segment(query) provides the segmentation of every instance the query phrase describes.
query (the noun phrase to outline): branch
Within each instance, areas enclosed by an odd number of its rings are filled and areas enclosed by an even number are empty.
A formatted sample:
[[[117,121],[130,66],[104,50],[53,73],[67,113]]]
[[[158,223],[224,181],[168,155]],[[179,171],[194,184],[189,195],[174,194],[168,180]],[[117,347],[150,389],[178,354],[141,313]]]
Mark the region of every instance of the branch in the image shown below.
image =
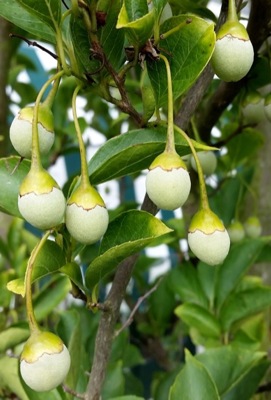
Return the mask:
[[[109,311],[103,313],[101,317],[96,338],[94,355],[92,368],[89,380],[85,400],[99,400],[102,386],[105,377],[107,365],[109,360],[112,344],[114,337],[115,326],[118,319],[120,306],[125,295],[127,286],[131,278],[134,266],[139,256],[138,253],[129,257],[119,264],[112,285],[111,289],[104,304]],[[156,215],[157,208],[146,195],[141,209]]]
[[[139,297],[130,315],[126,321],[124,323],[120,329],[115,332],[115,337],[116,337],[123,331],[128,327],[130,326],[133,321],[133,318],[140,306],[154,291],[156,291],[161,281],[161,279],[159,279],[159,280],[150,290],[146,292],[143,296]]]

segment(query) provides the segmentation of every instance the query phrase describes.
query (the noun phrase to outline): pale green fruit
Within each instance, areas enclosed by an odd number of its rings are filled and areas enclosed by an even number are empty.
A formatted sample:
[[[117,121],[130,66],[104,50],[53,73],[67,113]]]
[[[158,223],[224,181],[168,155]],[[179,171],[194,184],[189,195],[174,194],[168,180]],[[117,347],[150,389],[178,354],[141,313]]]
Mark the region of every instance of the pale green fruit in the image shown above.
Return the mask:
[[[31,157],[32,141],[32,129],[33,111],[34,107],[32,106],[22,108],[19,112],[15,117],[10,127],[10,139],[12,144],[15,149],[22,157],[29,158]],[[55,136],[54,132],[53,115],[51,111],[48,107],[40,105],[39,109],[38,120],[39,150],[41,154],[47,154],[51,148],[54,142]]]
[[[108,212],[102,199],[98,192],[91,186],[86,189],[80,186],[79,186],[70,197],[67,203],[65,220],[67,228],[71,236],[79,242],[85,244],[90,244],[99,241],[106,231],[108,226],[109,219]]]
[[[244,124],[257,124],[264,120],[265,120],[264,100],[263,98],[259,92],[255,91],[248,94],[243,103],[242,112],[243,117],[244,121]]]
[[[220,29],[218,33],[214,51],[211,60],[214,71],[218,77],[226,82],[238,81],[244,77],[249,72],[254,60],[254,50],[245,28],[240,22],[226,22]]]
[[[235,243],[239,242],[244,239],[245,235],[245,231],[243,226],[240,221],[236,221],[238,220],[234,221],[233,221],[229,226],[227,230],[230,237],[230,241],[233,243]]]
[[[172,153],[164,152],[155,158],[146,177],[146,190],[149,197],[158,208],[168,210],[174,210],[182,206],[187,199],[191,188],[191,181],[185,163],[177,153]]]
[[[204,210],[202,209],[194,215],[190,224],[188,235],[188,243],[191,250],[200,260],[210,265],[216,265],[222,263],[228,254],[230,246],[230,240],[229,235],[220,219],[210,210]]]
[[[267,118],[271,123],[271,93],[269,93],[266,97],[264,103],[264,111]]]
[[[259,218],[255,216],[252,216],[248,218],[244,224],[244,227],[246,235],[251,238],[256,238],[260,236],[262,232],[262,227]]]
[[[51,332],[45,332],[37,331],[30,336],[23,349],[20,359],[20,373],[25,383],[32,389],[38,392],[49,391],[60,385],[65,379],[69,371],[71,362],[70,355],[68,350],[60,338]]]
[[[35,171],[32,168],[21,184],[18,200],[18,208],[23,218],[32,225],[37,228],[44,230],[52,228],[63,222],[66,205],[66,200],[61,190],[54,179],[50,175],[47,171],[43,170]]]
[[[216,168],[217,164],[217,159],[215,155],[212,151],[199,151],[197,154],[203,171],[204,175],[208,176],[213,174]],[[190,160],[192,168],[197,172],[197,168],[194,156],[192,154]]]

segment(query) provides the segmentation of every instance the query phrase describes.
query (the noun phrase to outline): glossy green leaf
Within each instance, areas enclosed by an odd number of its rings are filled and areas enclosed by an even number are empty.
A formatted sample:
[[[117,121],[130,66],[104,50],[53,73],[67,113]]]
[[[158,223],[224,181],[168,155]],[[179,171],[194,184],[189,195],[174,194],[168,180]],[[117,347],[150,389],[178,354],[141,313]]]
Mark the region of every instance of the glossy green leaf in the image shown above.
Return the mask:
[[[119,263],[127,257],[138,252],[151,243],[154,239],[171,231],[164,223],[145,211],[132,210],[132,211],[125,212],[110,223],[106,233],[101,243],[100,254],[89,266],[86,272],[86,286],[91,289],[107,274],[113,270]]]
[[[223,264],[218,267],[217,266],[216,286],[215,290],[216,294],[216,307],[219,309],[226,300],[231,292],[235,289],[241,280],[244,275],[249,269],[253,265],[264,246],[265,242],[259,238],[260,239],[248,239],[244,241],[233,246],[232,247],[226,259]]]
[[[62,266],[59,270],[59,272],[61,272],[68,276],[71,281],[82,290],[85,291],[85,287],[83,283],[81,270],[79,265],[75,262],[71,262]]]
[[[5,388],[17,395],[20,400],[29,400],[29,399],[24,390],[20,381],[18,370],[18,359],[5,355],[0,358],[0,375],[1,389]]]
[[[228,297],[227,301],[222,308],[219,315],[224,331],[229,331],[234,323],[260,312],[271,305],[271,288],[266,286],[260,286],[254,288],[248,289],[244,291],[238,291]]]
[[[108,140],[95,154],[89,163],[89,173],[92,184],[96,184],[127,175],[139,172],[149,167],[154,158],[161,153],[165,149],[166,137],[166,126],[157,128],[141,129],[128,132]],[[180,156],[182,156],[190,153],[190,149],[186,141],[182,138],[180,134],[176,132],[175,135],[176,150]],[[211,148],[193,141],[194,146],[197,150],[202,149],[209,149]]]
[[[129,40],[130,44],[139,47],[143,46],[151,37],[154,23],[155,14],[154,10],[146,13],[148,11],[147,4],[145,0],[140,0],[136,2],[133,0],[125,0],[120,11],[117,24],[118,29],[124,28]]]
[[[167,2],[167,0],[153,0],[153,6],[158,16],[160,16],[161,13]]]
[[[18,0],[1,0],[0,5],[0,15],[4,18],[38,38],[53,44],[56,42],[55,34],[51,27],[38,17],[31,13],[20,4]]]
[[[166,39],[160,41],[161,49],[164,55],[170,54],[167,57],[170,64],[173,86],[173,95],[174,99],[180,97],[195,81],[207,64],[212,54],[215,42],[214,26],[204,20],[193,15],[184,15],[173,17],[165,21],[161,28],[161,35],[180,25],[182,27]],[[165,65],[163,60],[154,61],[150,59],[147,63],[148,71],[154,90],[158,107],[167,105],[168,93],[168,86]],[[192,19],[192,23],[186,24],[186,21]]]
[[[0,194],[0,210],[4,212],[14,216],[21,217],[18,208],[18,198],[19,188],[22,181],[28,172],[30,168],[30,160],[24,160],[19,164],[20,157],[12,156],[11,157],[5,158],[0,159],[0,185],[1,189]]]
[[[59,25],[61,18],[61,0],[45,0],[41,1],[31,0],[17,0],[28,12],[47,24],[54,30],[56,30],[56,25]]]
[[[33,270],[32,275],[32,282],[33,282],[59,270],[65,263],[65,258],[64,254],[62,250],[56,243],[51,240],[47,240],[41,249],[35,261]],[[24,297],[25,293],[24,278],[19,278],[9,282],[7,286],[9,290],[15,293],[20,294]]]
[[[123,63],[125,59],[124,48],[124,42],[125,38],[124,35],[124,31],[120,29],[116,29],[117,21],[119,12],[121,8],[122,0],[111,0],[109,6],[106,11],[107,12],[106,23],[104,27],[102,27],[99,33],[100,41],[107,58],[113,67],[117,70]]]
[[[252,352],[239,348],[237,349],[230,346],[224,346],[218,348],[205,350],[205,352],[196,356],[197,359],[203,364],[210,374],[217,387],[218,391],[221,396],[231,390],[253,367],[262,362],[262,360],[266,357],[266,353],[262,352]]]
[[[19,326],[12,326],[0,332],[0,353],[4,353],[7,350],[26,340],[29,336],[29,328],[25,325],[26,326],[21,326],[17,325]]]
[[[209,311],[202,307],[196,304],[189,303],[185,303],[175,308],[175,314],[185,322],[189,327],[197,329],[200,333],[209,337],[215,338],[219,338],[221,333],[221,328],[217,319]]]
[[[182,302],[188,302],[197,304],[205,308],[208,308],[208,300],[203,291],[198,276],[197,271],[192,264],[184,263],[179,267],[174,269],[171,274],[171,286],[173,291],[178,294]]]
[[[183,400],[220,400],[218,392],[214,382],[205,366],[195,358],[186,350],[186,363],[184,367],[181,371],[177,376],[173,385],[170,392],[169,400],[180,400],[180,398]]]
[[[122,362],[120,359],[118,362],[110,364],[107,368],[106,378],[102,389],[102,397],[105,399],[109,399],[113,397],[119,396],[124,394],[124,390],[125,382],[123,371]]]

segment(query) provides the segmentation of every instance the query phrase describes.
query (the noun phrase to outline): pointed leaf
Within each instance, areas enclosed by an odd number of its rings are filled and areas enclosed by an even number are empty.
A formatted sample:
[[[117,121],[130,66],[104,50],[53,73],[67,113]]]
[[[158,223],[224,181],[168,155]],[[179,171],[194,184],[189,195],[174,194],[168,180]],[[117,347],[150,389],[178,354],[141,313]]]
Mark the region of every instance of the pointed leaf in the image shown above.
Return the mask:
[[[226,259],[222,265],[217,268],[216,285],[216,297],[216,307],[219,309],[225,301],[230,293],[237,287],[241,280],[244,275],[253,264],[262,250],[265,244],[264,240],[260,239],[249,239],[237,244],[231,248],[229,253]]]
[[[24,160],[19,164],[20,157],[10,156],[12,157],[4,158],[0,159],[0,188],[1,186],[0,195],[0,210],[6,213],[14,216],[21,217],[18,208],[18,200],[19,188],[22,181],[29,171],[30,167],[30,160]],[[16,165],[18,167],[15,169]]]
[[[193,328],[197,329],[201,334],[214,338],[219,338],[221,333],[221,328],[217,319],[209,311],[202,307],[196,304],[186,303],[179,306],[175,309],[175,314],[180,318],[188,325]]]
[[[262,360],[266,357],[266,353],[262,352],[253,352],[238,348],[234,348],[230,346],[225,346],[213,349],[209,349],[196,357],[207,369],[215,383],[221,396],[233,388],[253,367],[262,362]]]
[[[62,266],[59,271],[63,273],[68,276],[71,281],[82,290],[85,291],[86,288],[85,287],[82,280],[82,276],[81,272],[80,267],[76,262],[71,262]]]
[[[133,0],[125,0],[120,11],[117,24],[118,29],[124,28],[130,42],[130,43],[136,47],[142,47],[152,35],[153,25],[154,25],[155,11],[153,10],[148,13],[148,9],[146,1],[142,1],[136,2]]]
[[[183,25],[177,32],[173,33],[166,39],[160,41],[161,50],[165,54],[169,54],[168,59],[171,70],[173,86],[173,95],[174,99],[179,97],[191,86],[207,64],[212,54],[215,42],[214,26],[204,20],[193,15],[185,15],[181,16],[173,17],[164,22],[161,27],[161,34],[165,33],[176,27]],[[147,63],[148,71],[153,87],[155,94],[158,107],[167,105],[168,87],[165,65],[162,60],[154,61],[150,59]],[[187,24],[190,19],[192,22]]]
[[[249,317],[257,313],[262,311],[271,305],[271,288],[266,286],[259,286],[259,287],[248,289],[244,291],[239,291],[229,296],[227,301],[222,308],[219,314],[220,319],[224,330],[226,332],[230,330],[232,325],[237,322]]]
[[[19,3],[31,14],[37,17],[42,21],[43,21],[48,25],[54,30],[56,29],[56,25],[59,25],[61,18],[61,1],[57,0],[45,0],[41,1],[31,0],[18,0]]]
[[[62,250],[56,243],[51,240],[47,240],[44,244],[36,258],[31,278],[33,283],[34,282],[39,279],[59,270],[65,263],[65,258],[64,254]],[[20,278],[9,282],[7,288],[11,291],[18,294],[25,295],[25,291],[24,278]]]
[[[86,272],[86,286],[91,289],[107,274],[113,270],[119,263],[127,257],[138,252],[151,243],[154,239],[171,231],[165,224],[150,214],[144,211],[132,210],[122,214],[110,223],[107,231],[101,243],[100,254],[89,266]]]
[[[1,0],[0,5],[0,15],[4,18],[11,22],[15,25],[23,29],[36,37],[53,44],[57,41],[53,29],[42,20],[38,16],[31,13],[25,8],[16,0]]]
[[[171,388],[170,393],[169,400],[180,400],[180,398],[183,400],[219,400],[220,398],[216,387],[214,382],[205,366],[195,358],[186,350],[186,363],[184,367],[181,371],[177,376],[173,385]]]
[[[89,163],[89,173],[92,184],[96,184],[127,175],[139,172],[149,167],[154,158],[158,155],[165,149],[166,137],[166,126],[149,129],[142,129],[131,131],[108,140],[95,154]],[[182,156],[190,153],[190,149],[185,140],[176,131],[175,136],[176,150],[180,156]],[[192,141],[196,149],[208,150],[210,147]]]

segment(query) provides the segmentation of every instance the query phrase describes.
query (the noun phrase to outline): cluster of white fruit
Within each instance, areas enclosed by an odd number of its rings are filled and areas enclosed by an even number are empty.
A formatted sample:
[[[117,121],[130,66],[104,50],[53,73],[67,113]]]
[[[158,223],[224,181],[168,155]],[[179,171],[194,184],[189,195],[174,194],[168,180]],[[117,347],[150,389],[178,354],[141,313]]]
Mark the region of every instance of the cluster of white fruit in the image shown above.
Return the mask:
[[[68,230],[72,237],[83,244],[90,244],[99,240],[103,235],[107,228],[109,219],[107,210],[102,198],[94,188],[90,186],[84,189],[80,186],[73,192],[67,202],[63,194],[56,181],[52,178],[48,172],[41,167],[35,168],[31,168],[21,185],[18,200],[18,207],[21,214],[25,220],[35,227],[44,230],[52,228],[60,224],[65,221]],[[10,128],[10,139],[14,147],[22,157],[31,157],[32,133],[33,107],[27,107],[22,109],[14,119]],[[48,107],[39,105],[38,122],[39,150],[42,155],[47,154],[52,146],[54,139],[54,135],[53,116],[51,111]]]
[[[241,241],[246,237],[250,238],[254,238],[254,239],[260,236],[262,232],[262,227],[259,218],[256,216],[250,216],[245,222],[243,225],[239,220],[236,220],[232,221],[228,228],[230,239],[232,243],[236,243]]]

